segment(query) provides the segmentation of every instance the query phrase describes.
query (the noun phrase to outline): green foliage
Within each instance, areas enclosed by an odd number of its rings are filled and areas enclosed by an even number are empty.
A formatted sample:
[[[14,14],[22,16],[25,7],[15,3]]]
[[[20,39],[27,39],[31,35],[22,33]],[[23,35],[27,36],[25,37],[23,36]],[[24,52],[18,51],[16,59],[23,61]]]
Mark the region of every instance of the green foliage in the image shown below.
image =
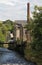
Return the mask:
[[[29,46],[28,48],[28,43],[25,49],[25,55],[27,59],[38,63],[38,65],[42,65],[42,7],[35,6],[33,14],[33,20],[32,21],[28,23],[27,28],[28,31],[31,31],[32,38],[33,38],[30,44],[29,43],[30,48]],[[38,12],[37,13],[37,11],[38,11]]]
[[[39,50],[41,51],[42,49],[42,14],[40,9],[38,14],[36,11],[36,15],[34,12],[33,15],[35,16],[34,19],[34,26],[32,31],[33,41],[33,46],[35,43],[35,47]],[[37,8],[37,10],[38,10],[38,9]]]
[[[12,30],[13,26],[13,22],[11,20],[7,20],[3,22],[4,24],[7,28],[7,30]]]
[[[6,36],[7,32],[12,30],[13,28],[13,22],[11,20],[8,20],[0,22],[0,40],[1,42],[5,42],[6,40]]]

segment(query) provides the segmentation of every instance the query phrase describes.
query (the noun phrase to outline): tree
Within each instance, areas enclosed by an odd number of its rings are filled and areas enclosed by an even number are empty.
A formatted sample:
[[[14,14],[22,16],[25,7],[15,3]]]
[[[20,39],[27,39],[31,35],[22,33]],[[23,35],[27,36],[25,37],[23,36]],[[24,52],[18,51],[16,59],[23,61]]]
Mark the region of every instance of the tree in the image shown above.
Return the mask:
[[[8,31],[12,31],[13,27],[13,22],[11,20],[7,20],[5,21],[1,21],[0,24],[0,40],[1,42],[5,42],[6,40],[6,38]]]
[[[35,6],[33,14],[33,18],[32,21],[29,22],[28,25],[26,25],[27,30],[30,31],[30,32],[32,39],[30,44],[28,45],[31,47],[26,46],[25,51],[25,56],[27,59],[38,63],[38,65],[42,65],[42,7]]]
[[[3,23],[7,28],[7,30],[12,30],[13,28],[13,21],[9,20],[4,21]]]
[[[33,47],[34,49],[40,51],[38,50],[42,51],[42,11],[41,13],[42,9],[39,9],[42,7],[36,7],[35,5],[35,11],[33,13],[33,27],[32,31],[33,41]]]
[[[37,65],[42,65],[42,7],[35,6],[33,14],[33,20],[31,26],[30,24],[30,29],[33,31],[31,33],[33,38],[31,42],[31,48],[33,57],[34,55],[35,61],[39,64]],[[32,27],[32,25],[33,25],[33,26]]]

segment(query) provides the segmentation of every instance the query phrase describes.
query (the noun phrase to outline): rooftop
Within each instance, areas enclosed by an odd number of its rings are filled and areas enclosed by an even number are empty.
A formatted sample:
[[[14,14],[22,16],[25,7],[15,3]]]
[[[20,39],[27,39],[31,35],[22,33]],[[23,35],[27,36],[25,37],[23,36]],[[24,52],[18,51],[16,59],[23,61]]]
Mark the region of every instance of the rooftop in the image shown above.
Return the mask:
[[[27,20],[15,20],[15,23],[18,24],[22,24],[22,26],[25,26],[27,24]]]

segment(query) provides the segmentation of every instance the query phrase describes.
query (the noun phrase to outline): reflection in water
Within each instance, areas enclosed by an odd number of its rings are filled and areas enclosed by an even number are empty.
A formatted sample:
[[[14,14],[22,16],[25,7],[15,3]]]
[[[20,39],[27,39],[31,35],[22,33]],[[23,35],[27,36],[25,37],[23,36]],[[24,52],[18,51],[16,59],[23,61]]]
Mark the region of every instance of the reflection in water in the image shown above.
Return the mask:
[[[4,48],[0,48],[0,63],[12,63],[17,64],[30,65],[35,65],[33,63],[27,62],[17,54],[17,53]]]

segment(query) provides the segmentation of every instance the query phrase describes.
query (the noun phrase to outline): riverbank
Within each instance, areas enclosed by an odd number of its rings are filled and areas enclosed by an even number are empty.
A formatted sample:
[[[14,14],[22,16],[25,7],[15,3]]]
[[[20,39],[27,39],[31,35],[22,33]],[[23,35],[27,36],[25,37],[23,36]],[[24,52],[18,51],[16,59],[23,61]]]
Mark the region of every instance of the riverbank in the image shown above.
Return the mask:
[[[14,50],[14,52],[5,48],[0,48],[0,63],[1,65],[4,64],[4,65],[6,64],[9,65],[7,64],[13,65],[11,64],[18,65],[36,65],[33,63],[28,61],[28,62],[16,52]]]
[[[18,53],[23,57],[24,57],[24,58],[28,63],[28,61],[31,62],[35,63],[37,65],[42,65],[42,53],[41,55],[42,52],[39,51],[39,54],[38,51],[35,51],[30,48],[29,49],[30,45],[28,48],[28,45],[24,47],[24,45],[21,46],[19,45],[20,46],[16,45],[16,48],[12,51],[16,50],[14,51]]]

